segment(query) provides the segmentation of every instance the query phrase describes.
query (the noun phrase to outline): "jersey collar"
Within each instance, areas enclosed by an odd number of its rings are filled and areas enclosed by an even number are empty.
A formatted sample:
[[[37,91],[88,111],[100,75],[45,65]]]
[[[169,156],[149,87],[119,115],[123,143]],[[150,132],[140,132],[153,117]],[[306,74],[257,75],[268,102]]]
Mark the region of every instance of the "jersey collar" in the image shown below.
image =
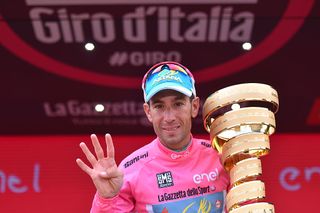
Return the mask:
[[[194,141],[192,135],[191,136],[191,141],[188,146],[185,150],[179,152],[177,151],[172,150],[166,147],[161,143],[159,138],[157,136],[156,142],[159,149],[162,155],[164,155],[168,157],[173,160],[181,160],[186,158],[190,155],[193,148]]]

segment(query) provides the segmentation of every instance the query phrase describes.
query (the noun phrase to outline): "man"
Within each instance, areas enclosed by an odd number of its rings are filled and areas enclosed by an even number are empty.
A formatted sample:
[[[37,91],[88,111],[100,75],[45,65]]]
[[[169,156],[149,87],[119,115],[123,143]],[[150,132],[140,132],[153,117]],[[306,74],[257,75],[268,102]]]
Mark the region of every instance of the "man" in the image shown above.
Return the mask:
[[[106,158],[96,135],[91,135],[96,156],[90,152],[84,142],[79,145],[92,166],[89,167],[79,159],[75,160],[80,168],[91,177],[96,187],[97,191],[93,201],[91,212],[170,212],[224,212],[225,194],[229,181],[226,173],[221,164],[218,154],[211,146],[209,141],[193,138],[191,133],[192,119],[197,116],[199,109],[199,99],[196,95],[193,76],[187,68],[177,62],[163,62],[153,66],[145,75],[142,85],[145,103],[143,105],[147,118],[152,124],[157,137],[150,143],[134,152],[123,160],[118,168],[114,159],[114,149],[112,139],[108,133],[105,137],[107,147]]]

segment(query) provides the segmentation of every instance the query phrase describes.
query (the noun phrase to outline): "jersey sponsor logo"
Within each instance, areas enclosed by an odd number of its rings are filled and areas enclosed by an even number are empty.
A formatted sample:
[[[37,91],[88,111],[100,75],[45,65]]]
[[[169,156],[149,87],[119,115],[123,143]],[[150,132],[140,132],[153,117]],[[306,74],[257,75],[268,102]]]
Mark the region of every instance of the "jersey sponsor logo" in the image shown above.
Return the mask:
[[[208,181],[208,182],[217,180],[217,179],[219,176],[219,172],[217,168],[215,168],[215,170],[208,173],[195,174],[193,177],[193,181],[197,184],[199,184],[204,181]]]
[[[219,192],[212,194],[208,194],[200,196],[194,197],[178,200],[171,200],[170,202],[166,202],[160,203],[159,204],[147,205],[146,208],[149,212],[160,212],[164,213],[181,212],[187,213],[196,212],[217,213],[221,213],[225,211],[223,211],[224,201],[224,196],[223,192]]]
[[[164,202],[173,200],[180,199],[188,197],[194,197],[200,195],[202,196],[206,194],[210,194],[214,192],[216,190],[214,186],[208,186],[210,185],[203,187],[198,186],[198,187],[189,188],[184,190],[181,190],[173,192],[167,192],[158,195],[158,201],[160,202]]]
[[[147,158],[148,156],[148,152],[145,153],[137,156],[136,156],[130,160],[125,163],[124,162],[124,167],[126,168],[132,165],[140,160],[144,158]]]
[[[172,200],[179,199],[187,197],[187,195],[186,191],[182,190],[179,190],[181,191],[170,193],[166,193],[159,195],[158,196],[158,201],[161,202]]]
[[[202,145],[209,148],[209,147],[213,147],[212,146],[211,144],[204,141],[201,141],[201,145]]]
[[[169,187],[174,185],[173,180],[173,179],[172,175],[170,171],[165,172],[156,174],[158,185],[159,188]]]

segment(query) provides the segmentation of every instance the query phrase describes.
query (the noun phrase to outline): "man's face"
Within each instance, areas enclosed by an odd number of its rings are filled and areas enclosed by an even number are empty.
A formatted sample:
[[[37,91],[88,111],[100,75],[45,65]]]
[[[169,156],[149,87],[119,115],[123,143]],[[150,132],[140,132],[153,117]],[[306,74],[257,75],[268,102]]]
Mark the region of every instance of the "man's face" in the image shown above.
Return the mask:
[[[160,139],[161,143],[171,149],[181,149],[189,143],[190,139],[191,128],[192,122],[192,118],[196,117],[199,109],[199,98],[197,97],[190,101],[190,98],[178,92],[171,90],[165,90],[158,93],[152,97],[149,104],[145,103],[144,105],[144,109],[149,120],[153,125],[154,130],[156,134]]]

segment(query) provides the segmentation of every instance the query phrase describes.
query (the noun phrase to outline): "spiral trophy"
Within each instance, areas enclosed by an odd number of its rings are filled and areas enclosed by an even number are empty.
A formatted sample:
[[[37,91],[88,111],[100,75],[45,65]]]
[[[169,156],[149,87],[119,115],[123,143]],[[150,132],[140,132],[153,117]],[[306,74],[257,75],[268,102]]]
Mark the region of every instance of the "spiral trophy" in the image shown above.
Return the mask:
[[[261,162],[260,157],[269,153],[270,149],[269,136],[274,133],[276,127],[274,114],[278,111],[279,104],[277,91],[270,86],[265,84],[255,83],[246,83],[227,87],[216,92],[210,95],[206,100],[203,107],[203,120],[206,131],[210,133],[210,138],[213,146],[217,151],[221,153],[223,165],[230,176],[230,189],[226,196],[226,208],[229,213],[271,213],[275,212],[272,204],[264,202],[265,196],[265,186],[263,182],[258,179],[262,172]]]

